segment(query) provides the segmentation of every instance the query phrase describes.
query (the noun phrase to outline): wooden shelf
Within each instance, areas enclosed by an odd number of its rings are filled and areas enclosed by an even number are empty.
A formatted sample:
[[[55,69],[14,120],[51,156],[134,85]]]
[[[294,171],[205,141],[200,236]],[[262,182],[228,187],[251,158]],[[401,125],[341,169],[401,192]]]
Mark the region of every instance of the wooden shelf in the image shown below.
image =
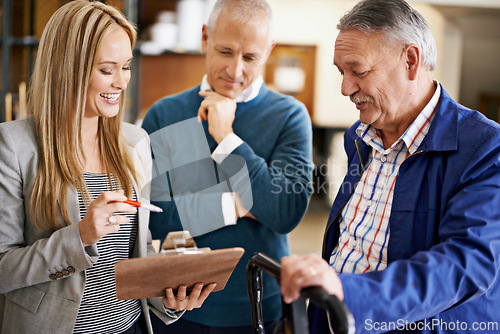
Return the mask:
[[[282,93],[294,96],[305,105],[312,119],[314,108],[314,92],[315,70],[316,46],[312,45],[299,45],[277,44],[271,53],[265,67],[265,82],[270,88],[274,88],[275,77],[276,70],[280,67],[289,63],[291,63],[295,66],[303,71],[305,75],[304,80],[304,85],[302,90],[294,92],[290,92],[282,91]],[[275,88],[279,91],[278,87]]]
[[[167,95],[175,94],[200,84],[205,71],[205,56],[201,53],[165,53],[160,55],[140,55],[140,62],[139,94],[140,98],[138,119],[143,118],[148,109],[158,100]]]

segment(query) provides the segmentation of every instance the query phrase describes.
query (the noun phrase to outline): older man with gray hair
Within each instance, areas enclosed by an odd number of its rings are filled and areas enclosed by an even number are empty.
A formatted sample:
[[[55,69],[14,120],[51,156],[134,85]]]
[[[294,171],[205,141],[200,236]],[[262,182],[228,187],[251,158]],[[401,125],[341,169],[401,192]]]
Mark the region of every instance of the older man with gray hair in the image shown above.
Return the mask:
[[[282,292],[286,303],[296,299],[304,286],[319,285],[344,302],[354,316],[357,333],[397,332],[436,333],[450,332],[471,333],[498,333],[500,308],[500,126],[478,112],[466,108],[455,102],[431,75],[437,61],[435,43],[424,17],[402,0],[363,0],[342,17],[338,26],[340,31],[335,44],[334,63],[343,77],[341,89],[342,94],[349,97],[359,110],[360,118],[345,134],[345,148],[348,158],[348,172],[333,205],[325,234],[322,257],[311,255],[282,258]],[[324,312],[313,306],[309,310],[312,333],[327,333],[328,322]]]

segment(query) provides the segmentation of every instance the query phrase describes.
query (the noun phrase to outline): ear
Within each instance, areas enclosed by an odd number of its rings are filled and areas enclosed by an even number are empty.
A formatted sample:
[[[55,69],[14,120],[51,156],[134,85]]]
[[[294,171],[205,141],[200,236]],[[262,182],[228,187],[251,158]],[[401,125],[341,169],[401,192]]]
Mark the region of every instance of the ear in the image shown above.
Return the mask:
[[[266,52],[264,60],[262,63],[263,65],[266,61],[267,63],[268,58],[270,55],[270,54],[276,45],[276,42],[273,40],[266,50]]]
[[[202,28],[202,39],[201,44],[203,53],[206,54],[207,50],[208,42],[208,37],[207,26],[204,24]]]
[[[412,81],[416,79],[417,77],[418,72],[420,68],[421,58],[420,50],[419,49],[416,45],[412,44],[405,48],[404,54],[405,56],[406,68],[408,72],[409,78]]]

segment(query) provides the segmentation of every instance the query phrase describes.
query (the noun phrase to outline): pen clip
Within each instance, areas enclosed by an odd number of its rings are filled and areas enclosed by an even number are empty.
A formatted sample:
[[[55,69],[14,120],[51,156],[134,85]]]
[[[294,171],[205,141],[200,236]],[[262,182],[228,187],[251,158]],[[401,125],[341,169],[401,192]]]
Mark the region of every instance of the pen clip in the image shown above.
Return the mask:
[[[161,255],[162,254],[166,255],[171,254],[196,254],[206,252],[212,250],[208,247],[198,248],[194,240],[188,231],[174,231],[168,233],[162,245]]]
[[[162,250],[167,251],[183,252],[188,249],[197,249],[196,243],[188,231],[174,231],[168,233],[162,245]]]

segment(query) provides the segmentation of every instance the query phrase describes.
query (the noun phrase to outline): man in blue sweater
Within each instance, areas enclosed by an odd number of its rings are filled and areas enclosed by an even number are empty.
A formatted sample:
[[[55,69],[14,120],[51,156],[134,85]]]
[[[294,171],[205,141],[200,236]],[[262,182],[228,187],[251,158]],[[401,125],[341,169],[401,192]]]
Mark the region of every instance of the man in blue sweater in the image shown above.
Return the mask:
[[[311,193],[312,155],[312,132],[310,118],[304,105],[292,97],[269,91],[259,73],[273,48],[271,10],[265,0],[220,0],[215,3],[207,24],[202,30],[202,47],[206,57],[206,74],[199,86],[176,95],[164,98],[153,105],[146,115],[142,127],[150,134],[158,178],[152,181],[152,202],[163,208],[163,213],[151,215],[150,228],[154,239],[164,239],[168,231],[189,230],[194,237],[198,247],[223,248],[244,247],[245,253],[235,269],[224,290],[211,294],[202,308],[185,313],[180,320],[168,326],[155,322],[154,333],[252,333],[251,310],[246,288],[245,268],[249,258],[256,252],[263,252],[277,259],[289,254],[287,234],[297,226],[306,210]],[[266,331],[271,333],[281,316],[281,299],[279,287],[274,278],[264,276],[263,308]]]
[[[424,18],[403,0],[363,0],[341,19],[338,27],[340,31],[335,43],[334,62],[342,75],[342,94],[349,96],[360,112],[360,120],[345,133],[345,149],[348,156],[348,172],[333,205],[324,237],[323,256],[286,257],[282,259],[282,290],[285,302],[293,301],[304,286],[319,285],[342,300],[352,313],[355,321],[356,333],[376,333],[392,331],[406,333],[500,333],[500,126],[478,112],[465,108],[454,101],[431,75],[436,63],[435,42]],[[312,333],[317,334],[329,332],[325,312],[313,306],[309,310]]]

